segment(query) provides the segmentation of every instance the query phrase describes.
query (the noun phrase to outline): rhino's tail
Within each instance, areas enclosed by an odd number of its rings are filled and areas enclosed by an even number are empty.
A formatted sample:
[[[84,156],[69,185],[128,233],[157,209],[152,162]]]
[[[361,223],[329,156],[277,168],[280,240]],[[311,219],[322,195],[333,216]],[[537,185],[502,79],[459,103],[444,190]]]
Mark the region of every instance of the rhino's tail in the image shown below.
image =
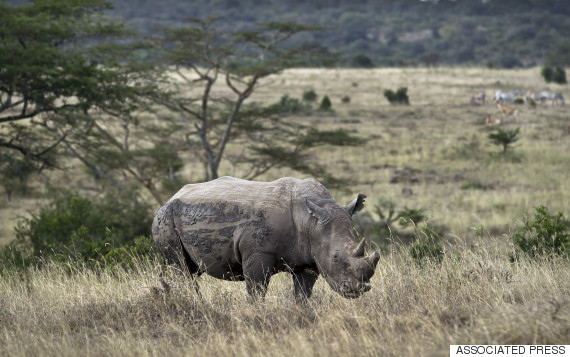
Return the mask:
[[[157,249],[165,260],[165,263],[170,266],[173,266],[182,272],[187,268],[189,273],[193,275],[199,273],[198,266],[190,257],[184,248],[182,242],[179,232],[175,225],[171,204],[166,204],[158,210],[154,219],[152,229],[153,238]]]

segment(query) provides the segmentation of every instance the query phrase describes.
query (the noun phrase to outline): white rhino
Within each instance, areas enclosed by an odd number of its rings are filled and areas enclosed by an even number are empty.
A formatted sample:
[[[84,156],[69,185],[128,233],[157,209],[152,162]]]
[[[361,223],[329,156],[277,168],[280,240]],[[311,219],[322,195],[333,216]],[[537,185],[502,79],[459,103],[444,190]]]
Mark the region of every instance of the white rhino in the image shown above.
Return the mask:
[[[369,283],[380,257],[377,251],[365,257],[365,239],[357,244],[351,216],[362,209],[365,195],[361,194],[346,207],[339,205],[327,189],[320,183],[312,179],[282,178],[272,182],[257,182],[228,177],[223,177],[206,183],[186,185],[157,211],[152,227],[153,237],[158,249],[168,264],[187,268],[191,274],[198,276],[204,272],[216,278],[231,280],[246,280],[247,291],[254,298],[265,295],[271,275],[285,270],[293,275],[296,301],[301,302],[311,296],[313,286],[320,273],[333,290],[348,298],[354,298],[371,289]]]

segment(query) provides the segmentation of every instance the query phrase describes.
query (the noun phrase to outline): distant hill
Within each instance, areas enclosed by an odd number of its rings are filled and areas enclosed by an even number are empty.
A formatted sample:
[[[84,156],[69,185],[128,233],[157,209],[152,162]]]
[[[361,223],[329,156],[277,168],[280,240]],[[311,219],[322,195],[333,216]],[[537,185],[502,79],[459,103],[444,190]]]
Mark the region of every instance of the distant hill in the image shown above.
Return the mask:
[[[327,30],[298,36],[295,40],[308,46],[321,45],[339,54],[339,64],[343,66],[384,66],[413,64],[436,65],[481,65],[509,68],[519,66],[532,66],[550,61],[554,64],[570,65],[570,48],[567,44],[570,33],[570,2],[566,0],[465,0],[461,1],[379,0],[354,0],[350,2],[335,0],[302,1],[298,0],[265,1],[259,0],[195,0],[190,2],[175,0],[162,0],[158,6],[156,2],[145,0],[115,0],[115,15],[120,15],[141,33],[149,33],[161,26],[171,26],[182,22],[188,17],[227,16],[223,20],[223,26],[234,29],[243,29],[255,22],[274,21],[296,21],[302,23],[326,26]]]
[[[187,18],[225,17],[219,24],[228,29],[246,29],[256,22],[279,21],[290,21],[327,27],[324,31],[302,34],[292,40],[292,45],[317,46],[339,55],[338,65],[355,67],[378,66],[426,65],[471,65],[506,68],[533,66],[545,63],[570,66],[570,1],[566,0],[354,0],[350,1],[330,0],[194,0],[190,1],[172,0],[153,1],[149,0],[111,0],[115,6],[112,16],[120,17],[142,34],[149,35],[161,27],[181,25]],[[14,4],[23,1],[7,1]]]

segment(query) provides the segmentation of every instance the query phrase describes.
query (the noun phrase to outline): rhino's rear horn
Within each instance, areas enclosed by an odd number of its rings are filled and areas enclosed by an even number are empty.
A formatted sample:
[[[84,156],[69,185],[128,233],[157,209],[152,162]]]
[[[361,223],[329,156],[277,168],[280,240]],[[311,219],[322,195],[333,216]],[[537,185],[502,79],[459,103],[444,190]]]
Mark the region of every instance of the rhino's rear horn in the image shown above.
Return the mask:
[[[364,237],[361,241],[353,251],[352,253],[353,257],[364,257],[366,243],[366,239]]]

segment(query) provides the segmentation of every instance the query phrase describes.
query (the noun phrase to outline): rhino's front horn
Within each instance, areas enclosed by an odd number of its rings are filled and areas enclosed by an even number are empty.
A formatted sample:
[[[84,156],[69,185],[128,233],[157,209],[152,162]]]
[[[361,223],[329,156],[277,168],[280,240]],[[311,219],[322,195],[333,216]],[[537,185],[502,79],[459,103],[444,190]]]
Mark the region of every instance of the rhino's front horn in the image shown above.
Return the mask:
[[[365,250],[366,240],[364,237],[361,241],[353,251],[352,253],[353,257],[364,257]]]

